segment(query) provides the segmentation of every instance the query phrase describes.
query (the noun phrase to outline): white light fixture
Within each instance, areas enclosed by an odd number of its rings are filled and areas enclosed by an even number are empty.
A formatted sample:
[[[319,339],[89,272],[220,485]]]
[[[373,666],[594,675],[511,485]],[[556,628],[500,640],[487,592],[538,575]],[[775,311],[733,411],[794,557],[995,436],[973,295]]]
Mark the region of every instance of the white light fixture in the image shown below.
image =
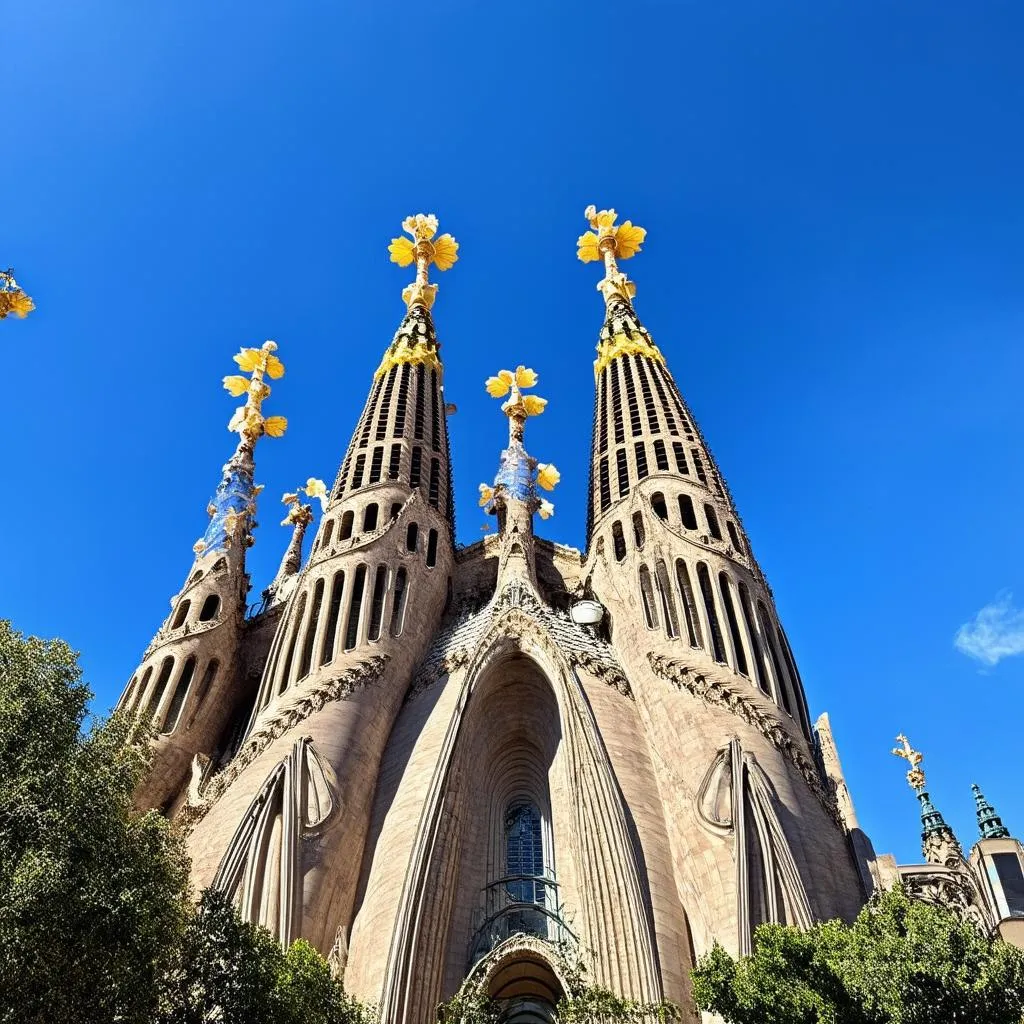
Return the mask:
[[[604,615],[604,608],[599,602],[592,600],[582,600],[574,603],[570,609],[570,617],[576,623],[582,625],[595,625],[601,622]]]

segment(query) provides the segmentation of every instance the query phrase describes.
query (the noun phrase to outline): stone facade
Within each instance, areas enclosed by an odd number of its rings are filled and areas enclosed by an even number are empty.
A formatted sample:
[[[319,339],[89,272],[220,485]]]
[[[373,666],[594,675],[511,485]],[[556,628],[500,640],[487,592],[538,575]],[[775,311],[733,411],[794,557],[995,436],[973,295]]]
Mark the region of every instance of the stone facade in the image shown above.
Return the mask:
[[[376,374],[305,563],[299,565],[300,530],[261,606],[246,613],[245,522],[235,544],[204,547],[121,701],[124,707],[155,722],[160,733],[154,769],[138,800],[173,813],[187,830],[196,886],[218,885],[285,943],[303,936],[330,957],[352,994],[378,1005],[387,1024],[428,1024],[439,1002],[471,982],[504,1001],[510,1020],[546,1014],[583,967],[590,981],[647,1003],[666,998],[688,1005],[688,969],[716,940],[735,953],[749,951],[756,924],[768,920],[798,924],[855,915],[880,875],[872,850],[857,825],[826,721],[814,734],[799,673],[768,588],[721,472],[665,362],[611,269],[604,283],[606,316],[599,340],[586,553],[533,537],[538,464],[522,448],[524,418],[510,404],[510,440],[490,499],[500,530],[474,545],[456,548],[443,376],[425,276],[407,296],[408,311]],[[218,666],[213,683],[201,683],[209,663]],[[513,485],[509,459],[522,474],[522,488]]]

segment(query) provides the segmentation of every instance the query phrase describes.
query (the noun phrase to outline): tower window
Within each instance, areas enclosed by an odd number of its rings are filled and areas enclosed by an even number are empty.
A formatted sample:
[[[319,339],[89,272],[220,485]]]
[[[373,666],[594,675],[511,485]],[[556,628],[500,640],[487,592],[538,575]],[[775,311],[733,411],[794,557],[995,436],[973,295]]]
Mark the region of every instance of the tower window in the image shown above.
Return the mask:
[[[614,554],[617,561],[622,562],[626,556],[626,547],[621,522],[617,521],[612,524],[612,530]]]
[[[329,520],[324,524],[321,548],[328,551],[332,539],[334,524],[334,520]]]
[[[407,573],[405,567],[400,567],[397,572],[395,578],[393,604],[390,629],[392,637],[400,637],[403,627],[407,593]]]
[[[364,511],[362,530],[364,533],[373,531],[377,528],[379,507],[376,502],[368,504]]]
[[[396,406],[396,411],[393,432],[393,437],[400,437],[404,434],[407,406],[410,369],[410,364],[404,364],[401,368],[401,375]]]
[[[631,431],[633,436],[639,436],[642,432],[642,428],[636,391],[631,367],[628,357],[620,361],[625,377],[628,403],[630,415]]]
[[[703,649],[703,642],[699,616],[688,570],[685,562],[681,559],[676,559],[676,576],[682,605],[689,643],[692,648]]]
[[[414,425],[414,438],[421,441],[424,435],[424,426],[426,395],[425,388],[425,365],[421,363],[416,366],[416,403]]]
[[[713,657],[715,661],[723,664],[727,663],[724,640],[721,632],[714,594],[709,572],[707,565],[701,562],[697,564],[697,574],[711,636]]]
[[[737,670],[744,675],[748,674],[748,666],[743,641],[732,598],[730,578],[725,572],[720,572],[719,579],[723,602],[735,653]]]
[[[200,612],[199,621],[204,622],[213,620],[217,615],[220,605],[220,597],[216,594],[209,594],[205,600]]]
[[[609,365],[608,371],[611,375],[612,387],[612,402],[614,418],[614,427],[615,443],[620,445],[624,440],[624,428],[622,414],[620,381],[616,369],[620,361],[616,360]]]
[[[646,564],[641,564],[639,571],[640,589],[645,622],[648,629],[655,629],[658,624],[657,613],[654,598],[652,582],[649,570]]]
[[[387,475],[388,479],[395,480],[399,478],[402,446],[399,442],[391,446],[388,470]]]
[[[158,710],[163,697],[174,666],[174,657],[167,657],[162,661],[160,672],[155,685],[153,693],[148,703],[145,714],[151,720]]]
[[[711,505],[705,503],[704,509],[709,531],[712,537],[722,541],[722,535],[716,513]]]
[[[597,402],[597,413],[599,424],[599,453],[603,454],[607,452],[608,442],[607,383],[608,369],[607,366],[600,377]]]
[[[338,624],[343,596],[345,576],[343,570],[334,574],[328,608],[328,613],[320,661],[321,665],[329,663],[334,657]]]
[[[508,899],[515,904],[544,904],[546,897],[542,879],[545,873],[541,815],[532,803],[512,803],[505,812],[506,863],[505,876],[516,879],[506,884]],[[543,936],[547,934],[546,920],[542,914],[521,912],[514,915],[509,927],[514,930]]]
[[[748,589],[741,580],[738,585],[739,598],[741,610],[752,647],[752,659],[754,663],[755,673],[758,686],[764,693],[770,695],[770,691],[765,674],[764,657],[755,623]]]
[[[360,441],[360,446],[365,447],[368,442],[373,423],[374,415],[378,399],[384,382],[384,377],[379,377],[376,382],[372,393],[364,413],[363,428]]]
[[[352,593],[350,601],[345,643],[344,649],[347,651],[355,648],[357,644],[359,635],[359,621],[366,576],[366,565],[359,565],[356,571]]]
[[[387,569],[385,565],[381,565],[377,568],[372,597],[370,620],[368,635],[369,641],[376,641],[380,638],[383,619],[387,574]]]
[[[162,732],[166,735],[173,732],[177,724],[194,674],[196,663],[195,657],[191,656],[185,662],[169,706]]]
[[[301,679],[308,675],[311,667],[313,650],[320,612],[322,605],[325,582],[323,578],[319,578],[316,583],[314,589],[311,611],[308,624],[305,632],[301,657],[296,678]]]
[[[429,487],[428,490],[428,503],[435,508],[439,508],[440,468],[440,460],[432,457],[431,461]]]
[[[724,497],[724,490],[720,475],[717,470],[712,467],[711,472],[712,481],[715,490],[719,497]]]
[[[384,446],[376,446],[373,451],[369,476],[368,483],[371,484],[379,482],[381,478]]]
[[[697,476],[701,483],[706,486],[708,481],[700,454],[697,448],[691,449],[691,456],[693,460]]]
[[[402,508],[402,504],[399,502],[395,502],[390,506],[389,521],[393,522],[397,520]]]
[[[757,604],[758,621],[761,627],[761,632],[768,649],[776,684],[776,701],[781,703],[785,710],[791,714],[791,708],[781,663],[772,633],[770,620],[766,608],[760,600]]]
[[[176,610],[174,618],[171,625],[171,629],[176,629],[181,627],[185,622],[189,612],[191,603],[188,598],[180,602]]]
[[[437,550],[438,534],[436,529],[430,529],[428,533],[427,549],[426,554],[426,566],[432,568],[436,565],[437,555]]]
[[[677,638],[679,634],[679,625],[671,587],[665,562],[659,558],[656,563],[655,577],[667,636],[671,639]]]
[[[384,440],[387,435],[387,423],[390,410],[391,399],[398,367],[392,367],[387,374],[385,389],[378,414],[377,425],[375,436],[375,440]]]
[[[643,441],[635,443],[635,455],[637,467],[637,474],[638,480],[644,479],[648,474],[648,468],[645,445]]]
[[[667,472],[669,468],[667,452],[664,440],[660,439],[656,439],[653,443],[654,450],[657,469],[661,472]]]
[[[601,458],[599,470],[600,498],[601,512],[605,512],[610,506],[611,502],[611,497],[608,462],[607,456]]]
[[[644,400],[648,426],[650,433],[659,433],[659,427],[655,403],[643,360],[640,356],[634,355],[633,359],[636,365],[637,374],[639,379]]]
[[[437,370],[432,368],[430,372],[431,400],[432,446],[432,451],[439,451],[441,438],[439,408],[440,396],[437,377]]]
[[[739,537],[737,529],[733,521],[727,519],[727,528],[733,548],[740,554],[746,553]]]
[[[617,460],[618,490],[619,499],[625,497],[629,491],[629,480],[627,456],[624,448],[619,448],[616,454]]]
[[[357,489],[362,486],[363,477],[365,466],[365,453],[360,453],[357,457],[355,467],[353,472],[352,489]]]
[[[406,549],[410,552],[415,552],[417,549],[418,535],[418,525],[414,522],[410,522],[407,528]]]
[[[219,663],[217,659],[212,659],[207,666],[197,692],[194,705],[193,716],[198,709],[210,688],[217,673]]]
[[[133,704],[132,710],[134,711],[138,708],[142,701],[143,697],[146,692],[153,670],[153,666],[149,666],[143,676],[138,691]]]
[[[667,401],[658,366],[652,365],[651,370],[651,374],[658,397],[659,401],[668,429],[669,434],[677,436],[678,432],[674,416],[672,411],[671,404]]]
[[[632,517],[632,520],[635,543],[638,550],[642,548],[645,542],[645,528],[642,514],[639,512],[635,512]]]
[[[663,521],[667,521],[668,517],[668,512],[664,494],[660,492],[655,492],[651,497],[652,510],[657,517]]]
[[[415,446],[412,451],[411,457],[410,474],[410,488],[419,488],[421,480],[422,450],[419,446]]]
[[[694,508],[692,500],[689,495],[683,494],[679,494],[678,500],[682,525],[687,529],[692,530],[696,530],[698,526]]]
[[[689,470],[686,458],[683,443],[675,440],[672,444],[677,471],[681,474],[689,476]]]
[[[351,538],[354,524],[354,512],[350,510],[344,513],[342,517],[339,533],[339,541],[347,540]]]

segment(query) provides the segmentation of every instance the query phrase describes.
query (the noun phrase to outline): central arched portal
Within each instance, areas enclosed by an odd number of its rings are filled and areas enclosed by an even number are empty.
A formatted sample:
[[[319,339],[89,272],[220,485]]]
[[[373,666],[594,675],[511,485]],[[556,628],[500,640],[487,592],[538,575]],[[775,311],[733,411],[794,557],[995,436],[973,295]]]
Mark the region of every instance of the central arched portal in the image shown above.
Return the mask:
[[[496,948],[478,968],[477,973],[483,972],[479,984],[482,992],[498,1004],[501,1024],[553,1024],[557,1005],[567,994],[563,981],[538,942],[524,936],[512,938]]]

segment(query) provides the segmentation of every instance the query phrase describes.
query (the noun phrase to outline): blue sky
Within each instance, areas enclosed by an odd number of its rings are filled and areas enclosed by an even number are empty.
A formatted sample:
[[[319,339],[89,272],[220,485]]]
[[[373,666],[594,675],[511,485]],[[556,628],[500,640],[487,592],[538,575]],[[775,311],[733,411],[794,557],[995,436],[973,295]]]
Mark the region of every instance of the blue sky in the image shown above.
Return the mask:
[[[826,2],[463,4],[32,2],[5,10],[0,83],[5,98],[0,265],[12,264],[39,307],[28,320],[0,323],[7,390],[0,611],[25,632],[63,636],[79,650],[101,712],[113,702],[182,582],[231,438],[224,428],[234,404],[219,385],[237,348],[275,338],[288,371],[267,406],[291,419],[286,438],[260,442],[258,476],[268,487],[251,564],[256,592],[270,579],[286,540],[276,496],[311,475],[333,478],[378,359],[400,318],[407,273],[387,263],[386,245],[407,213],[432,210],[461,243],[461,261],[441,279],[435,315],[447,368],[460,541],[480,537],[476,484],[492,477],[505,426],[481,382],[500,367],[522,362],[537,368],[549,411],[530,426],[530,451],[563,471],[547,537],[583,543],[593,352],[602,312],[594,270],[574,260],[585,205],[612,206],[650,231],[644,252],[627,266],[639,285],[638,311],[664,351],[730,482],[803,670],[813,714],[829,710],[861,822],[880,850],[918,859],[916,807],[890,746],[901,729],[925,752],[932,797],[968,844],[975,835],[970,783],[979,782],[1011,828],[1024,835],[1017,738],[1024,705],[1023,345],[1024,9],[1016,3]]]

